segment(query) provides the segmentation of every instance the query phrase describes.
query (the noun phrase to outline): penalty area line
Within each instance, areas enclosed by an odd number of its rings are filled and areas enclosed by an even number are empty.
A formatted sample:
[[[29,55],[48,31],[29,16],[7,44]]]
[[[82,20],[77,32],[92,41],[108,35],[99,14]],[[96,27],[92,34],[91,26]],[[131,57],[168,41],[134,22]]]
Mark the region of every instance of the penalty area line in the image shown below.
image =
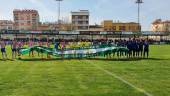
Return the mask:
[[[119,76],[116,75],[116,74],[109,72],[111,71],[106,70],[101,67],[86,60],[86,61],[97,68],[106,73],[106,74],[111,76],[119,80],[120,81],[121,81],[131,87],[140,92],[141,92],[147,96],[154,96],[143,89],[137,87],[131,83],[125,80]]]

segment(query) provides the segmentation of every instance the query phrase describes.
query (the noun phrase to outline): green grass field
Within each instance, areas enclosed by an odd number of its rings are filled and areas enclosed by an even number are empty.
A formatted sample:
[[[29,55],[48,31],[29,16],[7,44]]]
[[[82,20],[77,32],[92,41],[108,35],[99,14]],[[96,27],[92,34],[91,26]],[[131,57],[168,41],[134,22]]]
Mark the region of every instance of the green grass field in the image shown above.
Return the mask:
[[[46,60],[30,59],[10,61],[11,60],[5,61],[0,60],[0,96],[170,96],[170,45],[156,45],[151,47],[151,54],[150,59],[138,60],[121,60],[119,61],[115,59],[113,60],[105,60],[103,59],[95,60]]]

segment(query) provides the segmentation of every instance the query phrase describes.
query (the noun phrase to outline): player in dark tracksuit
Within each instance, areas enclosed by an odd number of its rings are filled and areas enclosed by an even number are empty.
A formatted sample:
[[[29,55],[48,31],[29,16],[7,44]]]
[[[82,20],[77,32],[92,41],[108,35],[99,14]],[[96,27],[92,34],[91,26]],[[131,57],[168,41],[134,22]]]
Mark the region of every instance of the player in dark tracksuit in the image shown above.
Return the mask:
[[[128,53],[128,57],[131,58],[132,56],[132,41],[130,39],[127,43],[127,47],[129,51]]]
[[[118,40],[117,45],[119,47],[121,47],[121,40]],[[117,52],[117,56],[120,57],[121,56],[121,52]]]
[[[137,49],[137,44],[135,39],[133,39],[132,44],[133,57],[137,56],[136,55]]]
[[[139,57],[140,53],[140,41],[138,39],[136,42],[137,46],[136,47],[136,56]]]
[[[120,47],[124,47],[124,41],[122,40],[120,40]],[[123,56],[124,56],[124,52],[120,51],[120,57]]]
[[[145,39],[144,46],[144,55],[143,53],[144,58],[147,57],[148,59],[149,55],[149,42],[146,40]]]
[[[139,45],[139,50],[140,54],[139,52],[141,58],[143,55],[143,42],[144,41],[140,40]]]
[[[58,52],[59,48],[60,43],[59,42],[55,42],[54,47],[56,52],[57,50]]]
[[[123,47],[126,47],[127,45],[127,41],[125,40],[123,40]],[[128,53],[126,52],[124,52],[124,54],[126,57]]]

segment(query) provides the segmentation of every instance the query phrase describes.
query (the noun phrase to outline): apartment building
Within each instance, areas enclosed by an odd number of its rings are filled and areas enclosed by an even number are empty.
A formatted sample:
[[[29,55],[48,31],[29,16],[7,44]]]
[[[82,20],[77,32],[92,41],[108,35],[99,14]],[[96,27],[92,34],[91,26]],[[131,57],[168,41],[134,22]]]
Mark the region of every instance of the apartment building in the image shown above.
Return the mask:
[[[14,21],[14,28],[17,30],[37,30],[39,23],[39,14],[37,10],[22,10],[16,9],[13,11]]]
[[[86,30],[84,31],[89,30],[89,11],[87,10],[81,10],[76,12],[71,12],[71,17],[72,21],[71,19],[72,23],[72,30],[82,31]]]

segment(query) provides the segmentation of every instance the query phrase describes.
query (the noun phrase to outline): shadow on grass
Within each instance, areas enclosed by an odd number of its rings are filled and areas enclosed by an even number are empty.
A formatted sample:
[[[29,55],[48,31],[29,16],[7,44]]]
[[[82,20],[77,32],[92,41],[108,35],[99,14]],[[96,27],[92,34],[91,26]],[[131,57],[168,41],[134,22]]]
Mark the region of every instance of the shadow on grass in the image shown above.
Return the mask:
[[[111,59],[101,58],[73,58],[67,59],[69,58],[64,59],[60,58],[55,58],[45,59],[37,58],[27,59],[29,58],[26,59],[22,58],[24,59],[19,59],[17,60],[24,61],[56,61],[71,60],[91,60],[106,61],[133,61],[148,60],[158,61],[165,60],[170,60],[170,59],[166,59],[156,58],[115,58]]]
[[[90,58],[87,60],[96,60],[109,61],[135,61],[148,60],[153,60],[157,61],[164,60],[170,60],[170,59],[166,59],[154,58],[115,58],[111,59],[99,58]]]
[[[16,60],[10,59],[0,59],[0,61],[14,61]]]

